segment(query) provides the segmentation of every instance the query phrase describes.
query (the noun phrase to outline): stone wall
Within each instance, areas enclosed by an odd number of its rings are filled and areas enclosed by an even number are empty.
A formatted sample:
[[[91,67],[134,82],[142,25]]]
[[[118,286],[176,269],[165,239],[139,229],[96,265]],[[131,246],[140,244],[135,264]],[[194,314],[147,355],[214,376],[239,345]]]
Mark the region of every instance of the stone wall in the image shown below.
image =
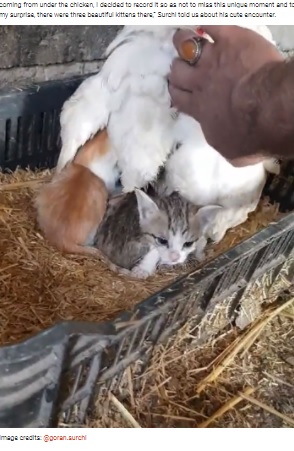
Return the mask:
[[[0,40],[1,44],[0,61],[0,87],[11,85],[21,87],[31,83],[36,83],[46,80],[57,79],[94,72],[99,68],[106,47],[116,34],[120,27],[115,26],[0,26]],[[284,50],[288,51],[294,48],[294,26],[270,26],[275,38]]]
[[[41,81],[72,76],[96,71],[101,62],[105,48],[117,33],[119,26],[20,26],[0,26],[0,40],[1,44],[0,59],[0,85],[14,84],[21,86],[32,82],[36,83]]]

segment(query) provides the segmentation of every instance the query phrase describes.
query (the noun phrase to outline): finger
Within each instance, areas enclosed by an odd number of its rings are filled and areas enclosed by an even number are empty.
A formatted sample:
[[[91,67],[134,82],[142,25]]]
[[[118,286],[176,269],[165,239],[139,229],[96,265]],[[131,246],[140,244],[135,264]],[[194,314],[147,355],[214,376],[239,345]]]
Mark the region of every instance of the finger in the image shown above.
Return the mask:
[[[178,58],[174,60],[171,67],[171,71],[169,75],[169,80],[171,84],[182,90],[192,92],[193,88],[193,81],[195,77],[195,70],[193,66],[190,66],[185,62]]]
[[[229,161],[232,166],[239,167],[244,167],[257,164],[263,161],[264,161],[264,157],[260,156],[252,155],[254,156],[242,157],[238,157],[231,159],[227,159],[227,161]]]
[[[233,166],[237,168],[241,167],[248,166],[246,162],[244,164],[244,159],[240,158],[242,159],[234,158],[236,159],[230,159],[226,158],[227,161]]]
[[[191,93],[181,90],[176,87],[172,85],[169,85],[169,90],[171,97],[172,102],[172,106],[176,108],[181,112],[190,115],[191,111]]]

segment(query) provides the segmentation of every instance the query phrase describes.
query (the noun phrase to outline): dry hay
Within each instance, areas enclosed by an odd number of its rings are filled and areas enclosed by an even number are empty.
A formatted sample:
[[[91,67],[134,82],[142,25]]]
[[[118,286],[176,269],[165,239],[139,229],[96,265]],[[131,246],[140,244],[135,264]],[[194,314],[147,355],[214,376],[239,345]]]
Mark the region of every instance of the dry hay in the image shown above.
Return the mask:
[[[32,200],[39,185],[50,177],[50,171],[36,172],[19,170],[11,174],[0,174],[0,297],[1,301],[0,320],[0,344],[8,344],[28,337],[62,320],[80,320],[98,322],[114,318],[118,313],[128,310],[140,301],[169,284],[177,276],[190,269],[186,267],[162,272],[145,281],[129,280],[122,276],[113,273],[101,263],[87,257],[62,255],[48,244],[37,229],[35,221],[35,213]],[[278,205],[271,205],[267,200],[263,200],[256,211],[246,223],[229,232],[223,241],[208,251],[208,259],[227,250],[279,218]]]
[[[263,309],[265,305],[269,305],[276,300],[280,293],[291,287],[292,283],[294,267],[294,258],[289,258],[279,270],[278,276],[274,279],[275,268],[273,268],[252,282],[248,284],[237,307],[238,311],[232,308],[232,302],[234,302],[234,294],[219,302],[207,311],[198,328],[197,344],[204,343],[218,334],[232,322],[232,316],[235,316],[235,323],[238,328],[243,329],[259,318],[262,314]]]
[[[236,328],[229,328],[209,342],[199,346],[198,332],[190,322],[177,335],[166,344],[157,346],[150,365],[143,375],[136,376],[136,364],[127,369],[119,393],[115,396],[111,393],[103,404],[101,398],[97,404],[99,413],[96,419],[89,420],[86,426],[94,428],[107,427],[150,427],[195,428],[216,427],[220,428],[241,427],[294,427],[294,357],[293,353],[294,339],[294,288],[292,287],[277,301],[267,300],[269,304],[257,320],[241,332]]]

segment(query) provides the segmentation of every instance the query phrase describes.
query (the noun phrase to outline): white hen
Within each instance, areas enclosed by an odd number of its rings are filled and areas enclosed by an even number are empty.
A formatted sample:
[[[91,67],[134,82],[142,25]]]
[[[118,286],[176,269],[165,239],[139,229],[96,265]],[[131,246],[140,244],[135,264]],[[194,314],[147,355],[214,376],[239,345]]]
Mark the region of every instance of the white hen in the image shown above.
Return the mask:
[[[64,105],[61,115],[61,129],[62,147],[58,163],[57,170],[61,170],[75,155],[79,147],[97,131],[107,127],[112,147],[112,155],[109,159],[110,173],[117,160],[124,192],[132,191],[154,181],[161,167],[166,164],[166,183],[168,191],[176,190],[189,200],[198,205],[210,205],[217,204],[226,208],[223,231],[216,233],[218,237],[224,234],[226,229],[246,220],[248,213],[256,208],[266,177],[266,171],[263,163],[243,168],[234,168],[212,148],[207,144],[199,124],[193,119],[172,109],[168,90],[167,77],[172,61],[177,54],[171,39],[177,28],[172,26],[125,26],[118,34],[106,51],[107,59],[100,72],[83,82],[74,94]],[[270,31],[267,26],[246,26],[261,35],[274,44]],[[99,172],[99,160],[95,163],[96,175],[102,176]],[[175,145],[180,142],[181,146],[175,151]],[[219,217],[220,212],[219,207],[216,211]],[[113,178],[118,175],[113,171]]]
[[[173,146],[174,111],[170,107],[170,99],[166,77],[170,69],[170,65],[176,53],[172,43],[172,37],[176,27],[147,27],[125,26],[106,50],[107,59],[100,72],[83,82],[71,98],[64,104],[61,116],[61,131],[62,147],[56,171],[61,170],[75,155],[79,147],[97,131],[107,126],[108,134],[122,174],[122,182],[125,192],[132,191],[137,187],[141,188],[156,178],[159,169],[164,163]]]

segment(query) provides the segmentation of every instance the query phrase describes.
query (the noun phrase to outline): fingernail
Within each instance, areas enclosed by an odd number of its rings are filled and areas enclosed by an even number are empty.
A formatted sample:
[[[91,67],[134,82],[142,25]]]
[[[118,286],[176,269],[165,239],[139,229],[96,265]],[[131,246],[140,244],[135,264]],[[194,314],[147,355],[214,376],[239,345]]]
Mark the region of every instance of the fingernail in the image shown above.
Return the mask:
[[[196,29],[196,33],[201,37],[211,43],[214,43],[214,41],[201,27],[197,27]]]
[[[198,35],[202,37],[203,36],[205,32],[204,31],[201,27],[196,27],[196,32]]]

